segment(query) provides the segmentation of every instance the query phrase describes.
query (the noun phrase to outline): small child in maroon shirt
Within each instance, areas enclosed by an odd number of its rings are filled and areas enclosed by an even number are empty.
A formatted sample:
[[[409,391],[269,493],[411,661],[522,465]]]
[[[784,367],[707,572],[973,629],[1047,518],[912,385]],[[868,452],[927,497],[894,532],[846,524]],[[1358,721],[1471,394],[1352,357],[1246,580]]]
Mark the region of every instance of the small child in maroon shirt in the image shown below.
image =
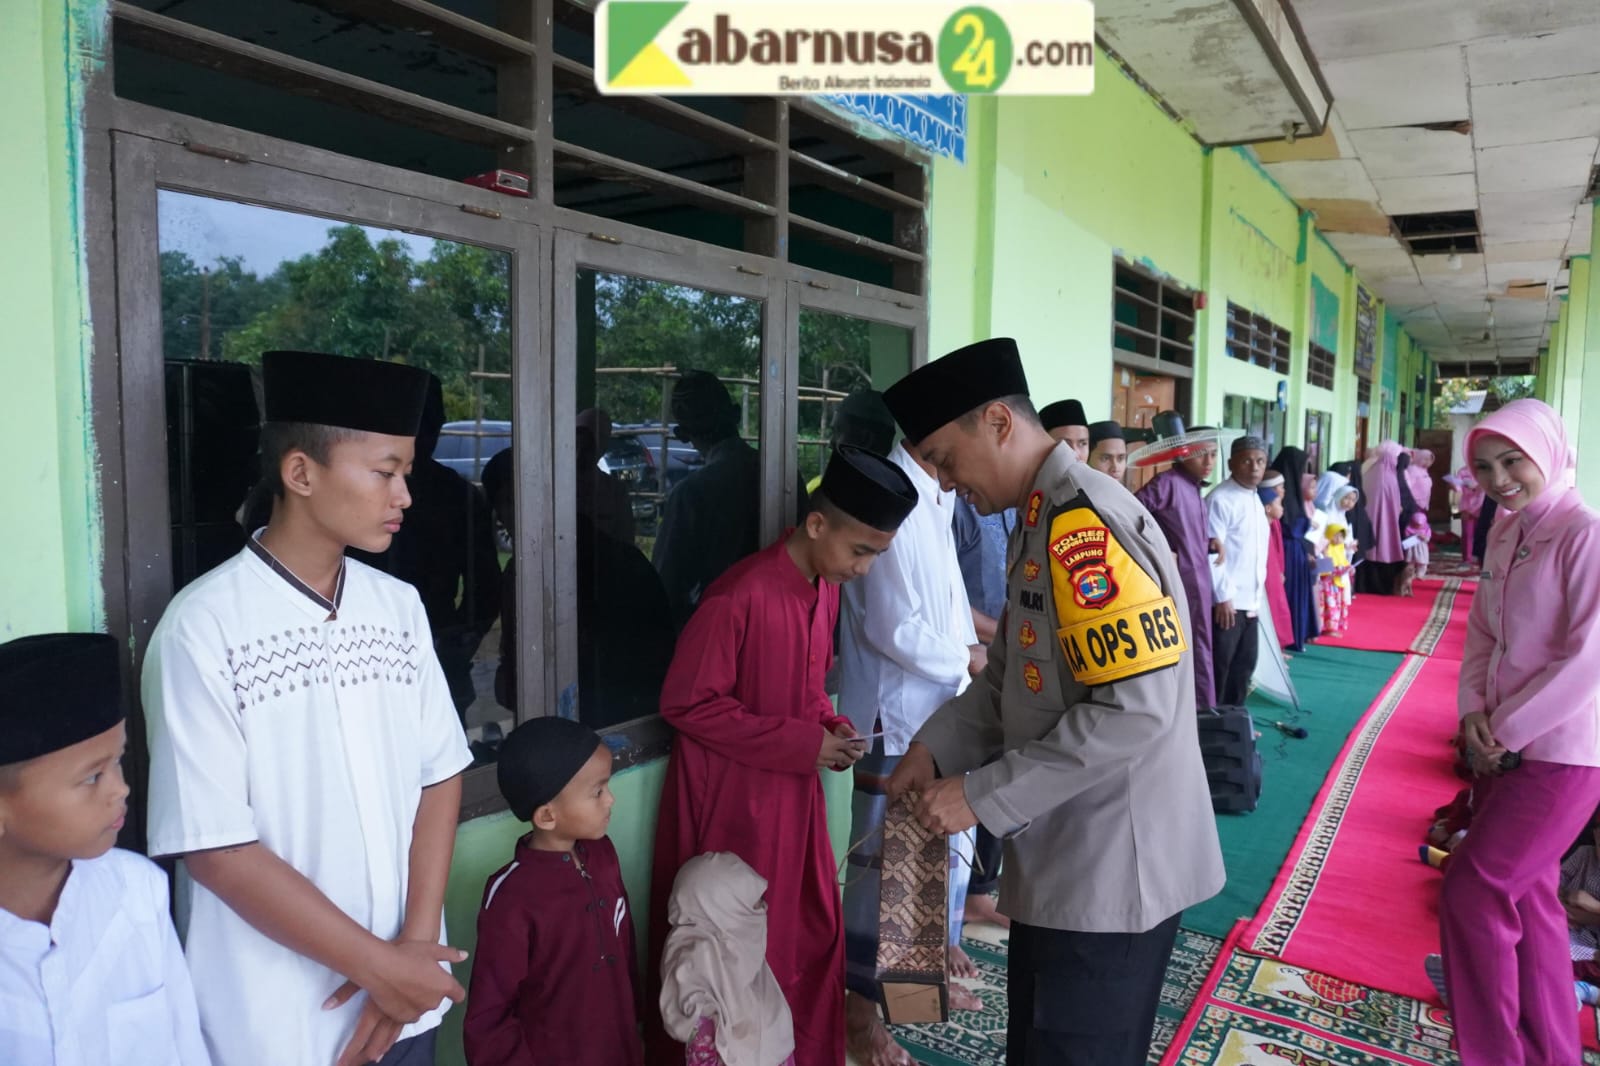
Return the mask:
[[[612,754],[594,731],[565,718],[534,718],[515,729],[503,744],[498,765],[498,784],[513,814],[532,827],[517,843],[513,860],[488,880],[478,921],[478,938],[464,1024],[465,1053],[469,1066],[532,1066],[536,1063],[642,1066],[642,1046],[637,1027],[634,931],[616,850],[605,835],[614,799],[609,789]]]

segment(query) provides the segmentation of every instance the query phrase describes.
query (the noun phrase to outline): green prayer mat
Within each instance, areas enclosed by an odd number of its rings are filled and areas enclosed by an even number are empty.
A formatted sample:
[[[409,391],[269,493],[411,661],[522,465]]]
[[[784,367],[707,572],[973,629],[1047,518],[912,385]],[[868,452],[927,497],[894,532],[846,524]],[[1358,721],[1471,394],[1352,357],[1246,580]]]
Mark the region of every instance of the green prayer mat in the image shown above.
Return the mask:
[[[979,978],[965,983],[977,992],[986,1009],[979,1012],[953,1012],[950,1022],[944,1024],[897,1027],[894,1031],[901,1044],[911,1052],[919,1064],[927,1066],[1003,1066],[1007,1023],[1006,988],[1006,933],[985,925],[963,940],[963,946],[978,967]],[[1150,1064],[1159,1062],[1214,963],[1222,940],[1181,928],[1163,986],[1149,1059]]]

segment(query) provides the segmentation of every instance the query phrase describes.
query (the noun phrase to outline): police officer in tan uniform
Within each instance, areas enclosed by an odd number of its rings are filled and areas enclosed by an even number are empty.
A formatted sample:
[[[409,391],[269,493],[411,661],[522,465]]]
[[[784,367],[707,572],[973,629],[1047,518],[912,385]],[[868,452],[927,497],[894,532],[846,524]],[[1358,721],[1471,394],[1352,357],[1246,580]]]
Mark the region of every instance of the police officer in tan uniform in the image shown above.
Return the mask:
[[[1070,446],[1052,441],[1033,410],[1015,341],[995,338],[960,349],[913,372],[884,395],[900,427],[942,480],[986,514],[1016,505],[1020,522],[1009,546],[1007,606],[984,673],[962,694],[941,707],[919,733],[887,786],[891,795],[916,794],[918,817],[930,828],[953,834],[979,823],[1006,841],[999,910],[1010,918],[1008,1066],[1139,1066],[1146,1057],[1164,973],[1183,909],[1208,899],[1223,887],[1224,871],[1197,735],[1187,604],[1171,551],[1153,517],[1123,486],[1078,460]]]

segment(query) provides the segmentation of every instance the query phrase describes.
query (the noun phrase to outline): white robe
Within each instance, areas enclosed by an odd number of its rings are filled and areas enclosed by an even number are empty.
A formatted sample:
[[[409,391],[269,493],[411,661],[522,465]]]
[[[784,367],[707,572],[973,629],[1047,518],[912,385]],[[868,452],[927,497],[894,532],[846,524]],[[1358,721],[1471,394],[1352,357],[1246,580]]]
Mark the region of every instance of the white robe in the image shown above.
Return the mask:
[[[404,917],[413,826],[423,788],[454,776],[473,761],[434,651],[425,613],[413,587],[347,559],[336,618],[248,548],[178,593],[153,635],[142,684],[151,754],[148,844],[154,856],[175,855],[258,841],[314,883],[339,909],[382,940],[397,936]],[[320,1008],[344,977],[264,936],[204,887],[194,884],[185,937],[203,1031],[217,1066],[256,1066],[263,1063],[332,1064],[347,1041],[366,998],[360,994],[335,1011]],[[436,1027],[449,1002],[402,1030],[403,1040]]]
[[[114,849],[96,859],[74,861],[49,925],[27,921],[0,909],[0,1062],[10,1066],[103,1066],[110,1063],[208,1066],[212,1063],[201,1037],[190,975],[169,916],[167,878],[158,866],[131,852]]]

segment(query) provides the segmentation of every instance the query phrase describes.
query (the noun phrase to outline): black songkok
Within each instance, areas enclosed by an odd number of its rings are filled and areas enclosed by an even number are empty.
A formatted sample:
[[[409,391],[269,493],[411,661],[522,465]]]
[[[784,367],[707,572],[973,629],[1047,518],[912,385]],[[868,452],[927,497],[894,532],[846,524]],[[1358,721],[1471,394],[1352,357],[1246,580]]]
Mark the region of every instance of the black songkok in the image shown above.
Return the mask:
[[[1010,396],[1028,394],[1028,387],[1015,340],[1008,338],[994,338],[960,348],[911,372],[884,392],[884,399],[907,439],[915,444],[948,423],[987,403]]]
[[[107,732],[125,718],[117,641],[108,635],[92,633],[62,633],[24,637],[0,644],[0,765],[20,762],[58,751]]]
[[[268,351],[262,357],[265,418],[269,422],[314,424],[401,437],[417,437],[431,378],[427,370],[398,363],[302,351]]]
[[[1047,431],[1065,427],[1087,426],[1088,422],[1082,405],[1077,399],[1066,399],[1049,404],[1039,412],[1041,422]]]
[[[893,463],[865,449],[844,445],[835,449],[823,476],[819,491],[835,507],[866,525],[884,532],[895,532],[917,503],[917,492],[906,473]]]
[[[1125,439],[1122,426],[1114,421],[1101,421],[1089,425],[1089,444],[1091,452],[1101,442],[1108,439]]]
[[[519,820],[529,821],[534,811],[555,799],[602,744],[601,737],[590,728],[570,719],[549,716],[530,719],[514,729],[501,746],[497,766],[498,786],[511,811]]]

